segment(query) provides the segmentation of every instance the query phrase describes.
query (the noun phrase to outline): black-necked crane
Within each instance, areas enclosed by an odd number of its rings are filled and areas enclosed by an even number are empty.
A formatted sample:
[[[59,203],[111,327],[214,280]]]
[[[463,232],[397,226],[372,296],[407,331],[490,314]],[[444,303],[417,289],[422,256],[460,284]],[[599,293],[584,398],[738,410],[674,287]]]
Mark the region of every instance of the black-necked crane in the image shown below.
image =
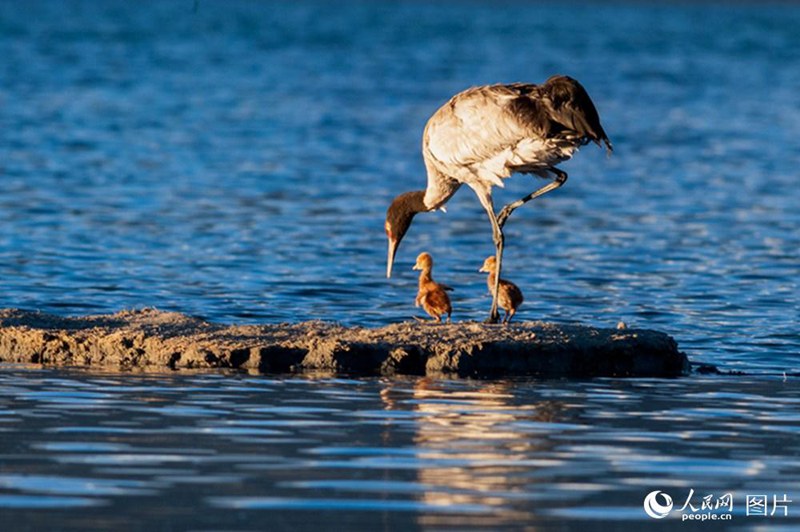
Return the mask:
[[[587,92],[579,82],[567,76],[557,75],[540,85],[519,83],[473,87],[454,96],[434,113],[427,123],[423,132],[422,151],[427,173],[427,189],[403,193],[396,197],[387,210],[385,228],[388,239],[387,277],[391,276],[393,262],[400,243],[417,213],[443,209],[444,205],[463,184],[469,186],[477,195],[491,222],[496,254],[496,276],[489,322],[495,323],[498,319],[498,293],[504,243],[503,227],[511,213],[524,203],[562,186],[567,181],[567,174],[554,166],[572,157],[580,146],[593,142],[599,146],[604,143],[609,154],[614,149],[601,125],[598,113]],[[532,174],[553,181],[505,207],[495,215],[492,198],[492,186],[503,186],[503,180],[515,173]]]

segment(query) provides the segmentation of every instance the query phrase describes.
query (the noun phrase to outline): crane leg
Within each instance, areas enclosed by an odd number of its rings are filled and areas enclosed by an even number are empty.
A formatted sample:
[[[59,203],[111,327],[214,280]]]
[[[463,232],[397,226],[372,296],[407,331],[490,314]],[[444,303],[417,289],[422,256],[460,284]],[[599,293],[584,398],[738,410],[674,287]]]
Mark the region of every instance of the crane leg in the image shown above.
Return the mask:
[[[490,314],[485,323],[497,323],[499,319],[498,304],[499,284],[504,244],[504,237],[502,227],[499,223],[494,211],[490,188],[486,187],[471,185],[478,197],[488,216],[492,226],[493,238],[496,250],[496,260],[497,268],[495,282],[492,291],[492,304]]]
[[[495,278],[495,282],[492,291],[492,305],[489,318],[485,321],[488,323],[497,323],[499,320],[498,304],[499,286],[500,274],[502,266],[502,261],[504,246],[504,236],[501,227],[495,218],[493,221],[496,228],[497,229],[494,236],[496,251],[496,264],[497,268]]]
[[[567,173],[554,167],[551,167],[547,170],[555,174],[555,179],[551,182],[528,195],[516,201],[505,206],[497,217],[497,222],[501,230],[508,218],[514,210],[531,200],[544,194],[560,187],[567,181]]]
[[[493,234],[493,239],[496,250],[496,258],[497,272],[495,276],[495,282],[492,291],[492,304],[490,314],[485,323],[497,323],[499,319],[498,304],[499,284],[500,275],[504,245],[504,237],[501,226],[499,224],[490,204],[486,209],[492,224]]]

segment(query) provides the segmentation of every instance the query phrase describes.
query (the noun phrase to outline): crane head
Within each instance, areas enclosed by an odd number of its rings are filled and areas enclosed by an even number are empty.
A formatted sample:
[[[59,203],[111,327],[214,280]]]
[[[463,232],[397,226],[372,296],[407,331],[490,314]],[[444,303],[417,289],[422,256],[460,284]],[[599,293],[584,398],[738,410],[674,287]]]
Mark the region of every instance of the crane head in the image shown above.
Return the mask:
[[[423,212],[428,210],[425,206],[423,200],[425,191],[412,191],[397,196],[392,202],[387,211],[385,225],[388,242],[387,271],[387,278],[391,277],[392,268],[395,256],[400,243],[411,225],[414,216],[419,212]]]

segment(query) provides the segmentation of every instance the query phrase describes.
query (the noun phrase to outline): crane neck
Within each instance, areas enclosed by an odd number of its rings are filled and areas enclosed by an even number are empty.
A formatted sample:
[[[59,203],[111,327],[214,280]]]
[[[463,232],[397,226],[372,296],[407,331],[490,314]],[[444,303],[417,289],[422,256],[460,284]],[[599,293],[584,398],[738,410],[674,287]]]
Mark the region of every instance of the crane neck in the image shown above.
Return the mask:
[[[413,216],[421,212],[425,212],[429,210],[424,203],[425,190],[417,190],[403,193],[394,198],[387,212],[387,220],[402,221],[408,221],[409,225]]]
[[[427,211],[431,211],[442,208],[445,203],[451,198],[460,187],[461,183],[447,176],[438,170],[434,164],[426,157],[425,161],[428,177],[428,184],[424,194],[423,202]]]

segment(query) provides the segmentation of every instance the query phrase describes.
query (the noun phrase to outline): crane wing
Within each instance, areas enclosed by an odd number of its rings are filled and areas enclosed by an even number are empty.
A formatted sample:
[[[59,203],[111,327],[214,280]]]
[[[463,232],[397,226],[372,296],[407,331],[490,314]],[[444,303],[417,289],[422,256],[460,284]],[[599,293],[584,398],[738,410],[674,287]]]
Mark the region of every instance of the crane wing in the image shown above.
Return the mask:
[[[423,152],[427,165],[434,168],[441,175],[461,183],[476,183],[503,186],[503,180],[515,172],[530,172],[545,176],[547,169],[571,157],[578,147],[590,141],[600,144],[604,142],[610,153],[612,146],[601,125],[597,111],[585,89],[575,80],[566,76],[554,76],[541,85],[519,83],[515,84],[474,87],[456,95],[438,110],[427,123],[423,137]],[[435,189],[441,179],[429,171],[429,189]]]
[[[500,85],[473,88],[458,94],[436,112],[428,122],[424,136],[424,152],[438,163],[437,167],[442,173],[467,183],[472,175],[487,180],[502,187],[502,178],[510,176],[508,162],[514,159],[514,151],[519,143],[527,137],[524,125],[519,122],[512,111],[511,104],[519,95],[512,87]]]
[[[503,187],[502,179],[509,177],[513,171],[532,171],[537,168],[544,168],[568,158],[572,155],[573,146],[554,146],[549,143],[552,123],[549,109],[538,97],[539,86],[527,84],[495,85],[472,88],[455,96],[432,116],[426,127],[423,144],[425,155],[436,161],[436,167],[442,173],[464,183],[476,178]]]

